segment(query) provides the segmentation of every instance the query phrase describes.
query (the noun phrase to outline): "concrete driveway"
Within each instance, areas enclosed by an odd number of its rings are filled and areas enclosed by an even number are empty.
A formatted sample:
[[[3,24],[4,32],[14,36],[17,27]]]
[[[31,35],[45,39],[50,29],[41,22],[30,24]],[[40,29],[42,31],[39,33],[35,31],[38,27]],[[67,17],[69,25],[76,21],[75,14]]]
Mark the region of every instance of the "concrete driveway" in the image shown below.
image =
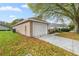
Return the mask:
[[[41,40],[43,40],[57,46],[62,48],[75,54],[79,55],[79,41],[74,40],[62,37],[56,36],[52,34],[50,35],[45,35],[41,37],[37,37]]]

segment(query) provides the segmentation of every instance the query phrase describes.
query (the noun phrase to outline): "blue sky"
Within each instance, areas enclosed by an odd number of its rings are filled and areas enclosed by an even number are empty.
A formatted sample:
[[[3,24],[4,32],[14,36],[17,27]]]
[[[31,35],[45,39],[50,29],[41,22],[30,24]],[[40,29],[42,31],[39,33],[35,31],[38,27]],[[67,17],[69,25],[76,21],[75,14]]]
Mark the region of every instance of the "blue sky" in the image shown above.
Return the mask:
[[[28,18],[33,16],[34,14],[30,8],[29,8],[27,4],[23,3],[0,3],[0,21],[12,22],[14,19],[19,18]]]

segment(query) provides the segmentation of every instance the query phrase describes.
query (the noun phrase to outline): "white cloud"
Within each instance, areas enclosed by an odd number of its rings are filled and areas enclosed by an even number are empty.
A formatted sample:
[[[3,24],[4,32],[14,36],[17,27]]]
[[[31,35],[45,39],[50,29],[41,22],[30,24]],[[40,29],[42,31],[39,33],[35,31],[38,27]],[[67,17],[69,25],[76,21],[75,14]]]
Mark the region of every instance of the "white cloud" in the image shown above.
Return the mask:
[[[0,11],[12,11],[21,12],[21,9],[16,7],[8,6],[1,6],[0,9]]]
[[[10,23],[14,20],[18,18],[14,15],[10,15],[8,20],[6,21]]]
[[[15,18],[17,16],[12,15],[8,16],[11,18]]]
[[[28,8],[30,7],[26,4],[25,4],[20,7]]]
[[[18,18],[17,17],[13,15],[8,16],[13,20]]]
[[[37,14],[33,13],[33,17],[34,16]]]

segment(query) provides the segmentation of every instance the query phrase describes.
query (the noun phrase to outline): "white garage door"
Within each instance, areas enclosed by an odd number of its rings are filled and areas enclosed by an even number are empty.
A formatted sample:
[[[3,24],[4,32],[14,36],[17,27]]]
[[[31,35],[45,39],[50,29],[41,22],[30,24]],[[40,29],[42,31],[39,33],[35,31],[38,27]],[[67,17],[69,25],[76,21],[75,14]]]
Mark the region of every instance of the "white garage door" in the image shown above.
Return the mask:
[[[33,31],[32,36],[35,37],[45,35],[47,34],[47,24],[43,23],[35,22],[33,22],[33,29],[32,33]]]

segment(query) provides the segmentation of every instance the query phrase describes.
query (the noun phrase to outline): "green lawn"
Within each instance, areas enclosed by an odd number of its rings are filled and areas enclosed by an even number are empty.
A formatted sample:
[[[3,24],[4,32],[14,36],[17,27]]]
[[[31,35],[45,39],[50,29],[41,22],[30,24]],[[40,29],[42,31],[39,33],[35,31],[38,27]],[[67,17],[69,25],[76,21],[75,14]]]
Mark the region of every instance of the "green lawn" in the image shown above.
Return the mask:
[[[4,55],[9,56],[20,56],[30,54],[34,56],[47,56],[45,55],[50,56],[50,55],[53,56],[69,56],[76,55],[71,53],[67,51],[66,51],[63,49],[56,46],[50,44],[46,42],[42,41],[38,39],[27,37],[21,35],[16,33],[12,33],[11,31],[0,31],[0,55],[6,56]]]

